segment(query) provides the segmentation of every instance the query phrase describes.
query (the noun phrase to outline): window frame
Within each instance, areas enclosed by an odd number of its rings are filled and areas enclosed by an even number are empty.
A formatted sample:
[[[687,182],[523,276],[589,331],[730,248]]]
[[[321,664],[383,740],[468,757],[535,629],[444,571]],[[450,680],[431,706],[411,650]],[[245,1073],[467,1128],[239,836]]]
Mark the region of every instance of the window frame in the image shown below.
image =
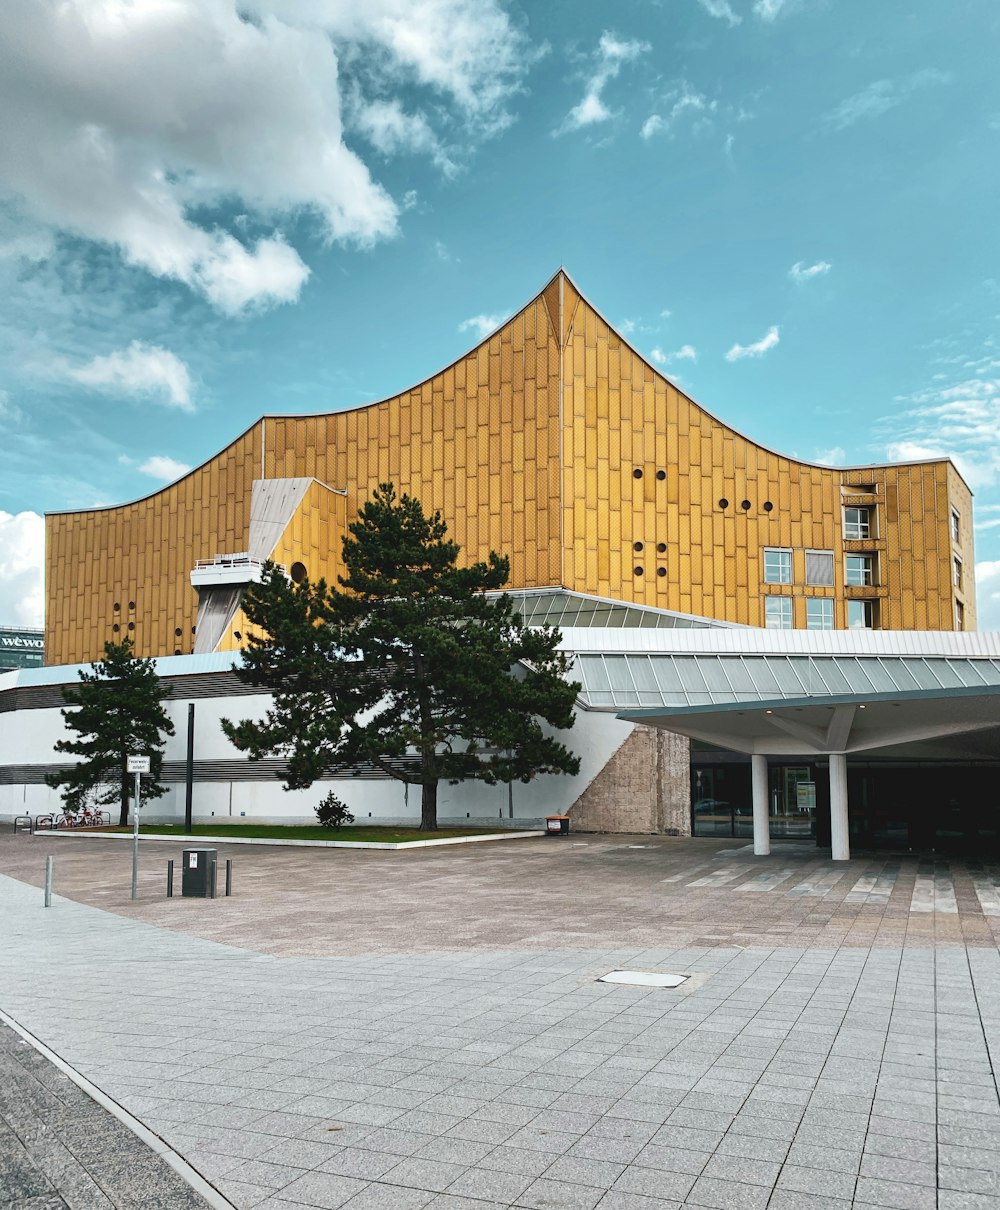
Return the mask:
[[[950,512],[950,533],[953,543],[960,544],[960,537],[961,515],[957,508],[951,507]]]
[[[831,549],[807,548],[805,552],[806,585],[820,587],[834,587],[836,575],[835,570],[835,551]],[[829,561],[829,581],[812,579],[809,575],[810,556],[826,556]]]
[[[785,630],[794,629],[794,616],[793,597],[774,594],[765,597],[765,629],[780,629]],[[780,606],[781,616],[778,622],[773,621],[769,615],[774,606]]]
[[[763,582],[768,584],[791,585],[793,581],[793,553],[791,548],[784,548],[764,547],[763,552]],[[779,576],[783,567],[787,565],[787,578],[772,578],[768,572],[768,556],[782,556],[782,565],[779,569]]]
[[[876,536],[875,528],[875,510],[872,506],[864,505],[844,505],[842,519],[844,536],[845,540],[854,541],[864,541]],[[857,518],[849,521],[847,516],[852,513],[858,514]],[[866,519],[862,522],[860,514],[866,514]],[[856,528],[857,532],[853,532]]]
[[[875,554],[866,552],[852,553],[845,554],[845,585],[851,587],[871,587],[877,583],[877,563]],[[859,572],[861,578],[853,578],[851,569],[852,561],[860,565]]]
[[[874,603],[868,599],[847,600],[847,629],[875,629],[875,618]],[[861,625],[851,622],[851,613],[860,610],[866,620]]]
[[[952,576],[953,586],[960,591],[963,590],[963,583],[964,575],[963,560],[957,556],[953,556],[952,561]]]
[[[826,631],[835,629],[835,619],[834,602],[833,598],[813,597],[806,600],[806,628],[810,630]],[[822,625],[813,625],[809,614],[818,607],[822,607]]]

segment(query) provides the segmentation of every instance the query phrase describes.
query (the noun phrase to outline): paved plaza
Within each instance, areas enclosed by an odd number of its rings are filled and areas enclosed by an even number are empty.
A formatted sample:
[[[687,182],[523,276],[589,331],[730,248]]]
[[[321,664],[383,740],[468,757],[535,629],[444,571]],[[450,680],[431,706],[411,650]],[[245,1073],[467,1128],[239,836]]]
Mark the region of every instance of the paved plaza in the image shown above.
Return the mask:
[[[129,902],[129,846],[110,840],[4,836],[0,842],[0,894],[6,939],[0,964],[0,1009],[158,1135],[240,1210],[376,1210],[669,1210],[682,1205],[753,1210],[843,1210],[853,1206],[982,1210],[1000,1205],[1000,1112],[993,1064],[1000,1055],[1000,866],[879,854],[836,865],[808,846],[778,846],[769,858],[754,858],[742,842],[584,836],[392,853],[240,847],[219,850],[236,861],[235,896],[210,902],[164,898],[164,865],[183,846],[144,844],[140,901]],[[596,982],[615,968],[688,974],[676,991]],[[47,853],[56,854],[56,902],[44,910],[40,885]],[[108,1190],[94,1177],[112,1206],[148,1206],[127,1190]],[[59,1188],[63,1202],[12,1201],[11,1205],[91,1206]],[[164,1192],[156,1206],[198,1205]]]

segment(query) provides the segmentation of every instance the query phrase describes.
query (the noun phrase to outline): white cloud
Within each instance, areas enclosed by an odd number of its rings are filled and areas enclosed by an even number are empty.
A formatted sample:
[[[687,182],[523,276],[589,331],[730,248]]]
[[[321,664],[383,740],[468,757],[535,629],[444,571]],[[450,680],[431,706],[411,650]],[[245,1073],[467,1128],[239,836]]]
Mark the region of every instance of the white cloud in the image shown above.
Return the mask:
[[[1000,560],[979,562],[975,567],[976,592],[978,609],[977,624],[980,631],[1000,631]]]
[[[359,104],[354,116],[354,125],[361,130],[375,148],[388,157],[402,152],[429,155],[446,177],[454,176],[458,170],[456,164],[447,154],[425,115],[421,113],[406,113],[398,100],[392,99]]]
[[[685,360],[696,361],[698,356],[697,351],[692,345],[686,344],[674,352],[666,353],[659,347],[653,348],[650,353],[651,359],[662,366]]]
[[[701,7],[712,17],[726,20],[731,27],[741,24],[742,19],[732,8],[727,0],[699,0]]]
[[[749,357],[756,358],[761,356],[780,343],[780,330],[778,326],[772,326],[763,338],[756,342],[746,346],[735,343],[726,354],[726,360],[732,362]]]
[[[654,113],[647,118],[640,130],[640,135],[644,140],[648,140],[660,132],[669,131],[685,113],[699,113],[709,110],[716,110],[716,102],[710,102],[706,96],[694,90],[685,82],[681,83],[664,97],[665,115]]]
[[[975,358],[949,353],[935,363],[951,369],[947,376],[932,375],[933,385],[895,401],[905,406],[878,421],[877,431],[886,441],[886,456],[895,461],[912,461],[936,457],[950,457],[973,489],[981,489],[1000,482],[1000,382],[994,366],[996,352],[992,341],[988,341],[985,356]],[[976,369],[971,378],[957,378],[955,368],[966,373],[969,366]]]
[[[43,230],[26,230],[0,242],[0,260],[22,261],[32,263],[48,259],[54,249],[54,240],[51,232]]]
[[[606,120],[613,115],[603,101],[602,94],[607,84],[618,75],[623,64],[633,60],[650,49],[649,43],[635,40],[620,40],[613,34],[605,30],[599,41],[594,69],[588,80],[584,97],[568,114],[554,133],[559,134],[580,129]]]
[[[821,465],[832,466],[842,465],[846,460],[846,452],[842,447],[834,446],[824,450],[817,451],[811,461]]]
[[[665,320],[671,318],[672,314],[672,310],[666,309],[659,313],[660,318],[665,319]]]
[[[158,480],[162,482],[172,482],[189,473],[192,468],[167,456],[155,455],[146,459],[138,468],[140,472]]]
[[[0,624],[19,626],[42,626],[44,622],[44,517],[29,511],[13,514],[0,510]]]
[[[918,90],[931,86],[947,83],[952,79],[947,73],[932,68],[921,70],[904,77],[878,80],[845,100],[825,117],[827,122],[838,130],[848,127],[861,120],[878,116],[899,105]]]
[[[11,401],[9,392],[0,388],[0,417],[9,422],[16,424],[21,424],[24,419],[22,411]]]
[[[753,14],[765,22],[774,22],[786,7],[788,0],[755,0],[753,7]]]
[[[487,337],[510,317],[506,314],[480,314],[463,321],[459,324],[458,331],[463,332],[470,331],[474,332],[479,340],[483,340]]]
[[[886,444],[886,459],[891,462],[914,462],[934,460],[949,457],[943,448],[933,445],[922,444],[918,442],[904,440]]]
[[[620,332],[625,335],[630,335],[636,331],[636,321],[629,319],[624,319],[620,325]]]
[[[369,131],[386,152],[421,149],[444,159],[427,119],[386,101],[381,111],[361,94],[383,99],[404,85],[426,88],[443,123],[458,122],[468,140],[502,127],[510,119],[505,103],[518,89],[533,52],[496,0],[282,0],[168,0],[138,4],[123,0],[76,0],[72,3],[6,5],[0,55],[0,194],[13,202],[33,229],[67,232],[118,249],[125,261],[162,278],[183,282],[226,312],[296,300],[309,270],[279,231],[283,217],[307,218],[326,239],[364,246],[396,235],[399,207],[344,138],[343,95],[358,96]],[[234,202],[246,215],[238,235],[202,215]]]
[[[184,362],[168,350],[134,340],[127,349],[116,351],[104,356],[96,356],[87,364],[67,371],[68,377],[86,386],[120,395],[152,397],[186,411],[193,411],[190,374]]]
[[[788,275],[791,280],[798,284],[806,282],[816,277],[825,275],[831,270],[832,266],[829,262],[820,261],[806,267],[803,262],[799,261],[794,264],[789,271]]]

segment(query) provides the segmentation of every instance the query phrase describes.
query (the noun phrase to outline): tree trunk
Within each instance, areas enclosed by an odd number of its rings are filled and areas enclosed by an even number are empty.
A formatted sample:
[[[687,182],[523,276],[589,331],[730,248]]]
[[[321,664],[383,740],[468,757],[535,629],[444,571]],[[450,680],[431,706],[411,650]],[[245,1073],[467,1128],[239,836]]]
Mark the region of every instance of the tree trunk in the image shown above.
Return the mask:
[[[128,823],[129,801],[129,780],[128,780],[126,759],[123,756],[121,764],[121,781],[120,812],[119,827],[127,827]]]
[[[421,810],[421,817],[420,830],[434,831],[438,828],[437,817],[437,795],[438,783],[434,781],[422,785]]]

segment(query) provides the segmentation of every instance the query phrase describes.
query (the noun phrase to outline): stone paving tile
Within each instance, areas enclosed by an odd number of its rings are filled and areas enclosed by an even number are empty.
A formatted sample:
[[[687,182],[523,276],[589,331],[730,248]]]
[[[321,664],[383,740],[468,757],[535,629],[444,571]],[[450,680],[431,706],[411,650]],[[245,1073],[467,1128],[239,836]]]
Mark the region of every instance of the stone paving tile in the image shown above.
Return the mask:
[[[696,1182],[687,1197],[686,1204],[712,1208],[716,1210],[764,1210],[771,1195],[771,1189],[755,1185],[741,1184],[718,1179],[701,1177]]]
[[[517,1205],[532,1210],[593,1210],[604,1197],[604,1191],[577,1184],[539,1178],[530,1185],[518,1198]]]
[[[669,902],[702,917],[685,944],[594,945],[586,949],[493,946],[420,956],[409,951],[258,958],[252,940],[242,951],[60,900],[48,921],[58,921],[58,935],[20,928],[26,905],[17,885],[0,878],[0,904],[12,926],[2,1004],[142,1115],[245,1205],[277,1210],[290,1206],[464,1210],[525,1205],[648,1210],[674,1204],[836,1210],[852,1204],[920,1209],[936,1200],[932,1179],[940,1175],[940,1210],[997,1204],[1000,1109],[989,1063],[1000,1061],[1000,959],[995,948],[962,946],[961,930],[935,949],[934,913],[922,913],[912,942],[901,932],[881,951],[832,931],[830,894],[786,899],[786,911],[828,912],[819,929],[793,918],[748,942],[704,941],[706,905],[724,902],[723,889],[689,888]],[[620,965],[698,971],[708,979],[682,995],[595,984],[596,975]],[[87,1160],[114,1172],[118,1160],[95,1149]],[[224,968],[228,1012],[218,1010],[217,986]],[[682,859],[670,855],[660,878],[682,872]],[[53,963],[60,965],[59,995],[50,986]],[[233,1011],[246,1025],[233,1037]],[[953,921],[964,924],[962,894]],[[123,985],[138,994],[112,999]]]

